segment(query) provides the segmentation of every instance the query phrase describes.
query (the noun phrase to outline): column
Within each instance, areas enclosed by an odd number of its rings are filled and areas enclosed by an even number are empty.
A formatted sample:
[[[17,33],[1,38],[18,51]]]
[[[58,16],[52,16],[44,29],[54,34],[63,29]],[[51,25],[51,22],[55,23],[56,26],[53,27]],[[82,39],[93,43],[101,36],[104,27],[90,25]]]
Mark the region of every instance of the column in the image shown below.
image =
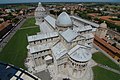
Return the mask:
[[[42,57],[43,56],[40,57],[41,65],[43,64]]]
[[[41,57],[38,57],[39,65],[41,65],[41,62],[39,58]]]
[[[41,58],[40,60],[41,57],[38,58],[39,62],[39,65],[41,65]]]
[[[38,57],[36,60],[37,62],[38,67],[40,65],[39,62]]]
[[[38,66],[36,59],[35,57],[34,62],[35,60],[35,65]]]
[[[60,73],[61,69],[60,64],[58,67],[58,73]]]

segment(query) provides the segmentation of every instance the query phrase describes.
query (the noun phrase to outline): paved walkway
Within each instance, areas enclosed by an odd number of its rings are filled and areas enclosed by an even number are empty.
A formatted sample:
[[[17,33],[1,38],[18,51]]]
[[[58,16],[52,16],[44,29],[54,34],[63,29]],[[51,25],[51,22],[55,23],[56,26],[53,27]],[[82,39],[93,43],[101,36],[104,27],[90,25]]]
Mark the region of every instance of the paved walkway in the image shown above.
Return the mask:
[[[120,74],[120,71],[112,68],[108,66],[102,64],[98,64],[99,67],[106,69],[115,73]]]
[[[39,26],[31,26],[29,27],[24,27],[19,29],[26,29],[38,27]]]

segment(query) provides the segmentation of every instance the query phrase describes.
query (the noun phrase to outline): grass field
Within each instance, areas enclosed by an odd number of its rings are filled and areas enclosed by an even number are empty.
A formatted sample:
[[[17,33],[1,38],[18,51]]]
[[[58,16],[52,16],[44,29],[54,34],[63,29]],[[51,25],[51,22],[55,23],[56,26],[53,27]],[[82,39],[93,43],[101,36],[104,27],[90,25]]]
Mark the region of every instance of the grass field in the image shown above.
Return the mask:
[[[37,34],[35,33],[39,32],[39,27],[34,27],[36,28],[22,29],[18,30],[8,43],[3,49],[1,53],[0,54],[0,61],[1,61],[12,64],[16,66],[21,67],[21,68],[26,69],[24,65],[24,61],[27,55],[27,48],[26,48],[28,43],[27,42],[27,33],[28,35]],[[32,25],[34,20],[35,19],[31,18],[26,21],[27,22],[33,22],[29,24]],[[28,26],[25,22],[22,27]]]
[[[98,66],[94,66],[96,67],[93,67],[94,76],[94,80],[119,80],[120,79],[120,75],[110,71],[102,68]],[[120,70],[120,67],[107,57],[102,53],[100,52],[96,52],[98,53],[94,53],[92,56],[93,59],[98,63],[106,65],[115,69]]]
[[[35,24],[35,18],[33,16],[32,18],[28,18],[22,26],[21,28],[26,27],[38,26],[36,25]]]
[[[96,52],[98,53],[94,53],[92,56],[94,57],[92,57],[96,62],[101,64],[106,65],[115,69],[120,70],[120,67],[107,57],[102,53],[101,52]]]
[[[97,66],[96,66],[94,67],[93,68],[94,76],[94,80],[120,80],[120,75],[115,73],[102,68]]]

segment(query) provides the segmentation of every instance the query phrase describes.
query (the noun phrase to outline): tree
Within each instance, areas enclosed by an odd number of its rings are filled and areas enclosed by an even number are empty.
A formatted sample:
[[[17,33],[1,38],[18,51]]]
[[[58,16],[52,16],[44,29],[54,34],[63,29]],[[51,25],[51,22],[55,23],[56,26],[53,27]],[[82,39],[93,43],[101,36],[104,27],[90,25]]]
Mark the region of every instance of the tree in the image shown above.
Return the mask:
[[[116,17],[120,18],[120,14]]]
[[[0,15],[2,15],[4,13],[0,11]]]
[[[16,23],[20,20],[18,18],[14,18],[12,21],[14,23]]]
[[[4,17],[5,22],[6,20],[10,20],[14,18],[15,17],[11,14],[13,13],[9,13],[9,15]]]

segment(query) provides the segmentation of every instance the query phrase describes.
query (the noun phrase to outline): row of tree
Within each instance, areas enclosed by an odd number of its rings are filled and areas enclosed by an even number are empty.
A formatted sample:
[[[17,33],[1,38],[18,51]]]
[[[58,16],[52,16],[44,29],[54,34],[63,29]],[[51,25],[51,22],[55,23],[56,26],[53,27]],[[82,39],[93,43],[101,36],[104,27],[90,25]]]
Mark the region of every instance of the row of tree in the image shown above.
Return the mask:
[[[120,26],[115,24],[108,21],[106,21],[107,24],[109,28],[114,30],[118,32],[120,32]],[[99,24],[103,22],[104,22],[104,20],[97,18],[93,19],[96,21],[98,21]]]

